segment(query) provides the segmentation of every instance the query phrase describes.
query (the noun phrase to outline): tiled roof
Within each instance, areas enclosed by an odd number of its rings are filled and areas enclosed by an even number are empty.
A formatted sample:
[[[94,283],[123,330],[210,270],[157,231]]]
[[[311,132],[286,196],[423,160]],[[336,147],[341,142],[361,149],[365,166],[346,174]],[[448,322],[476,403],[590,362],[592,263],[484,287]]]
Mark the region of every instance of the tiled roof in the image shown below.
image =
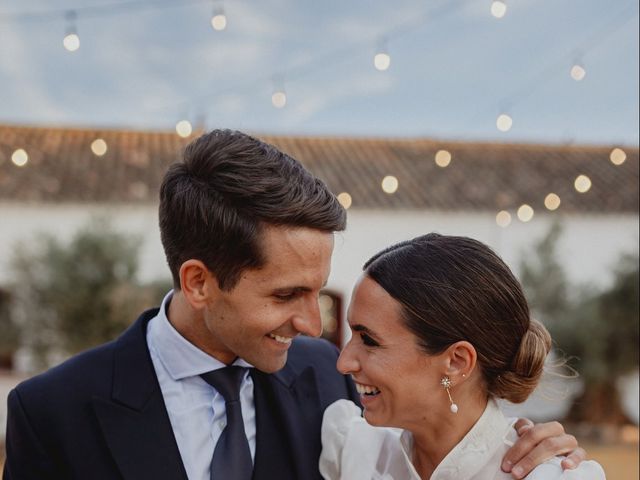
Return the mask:
[[[256,135],[296,158],[326,182],[335,193],[348,192],[353,200],[352,208],[387,209],[488,210],[513,209],[526,202],[536,209],[542,208],[545,195],[553,191],[562,199],[561,211],[591,213],[638,212],[638,148],[624,148],[627,161],[616,167],[608,158],[614,146],[574,146],[480,143],[435,140],[332,137],[304,137]],[[120,202],[147,203],[156,201],[158,188],[167,166],[178,159],[187,141],[170,132],[26,127],[0,125],[0,200],[36,202]],[[399,188],[394,194],[384,193],[379,185],[386,174],[398,178]],[[573,181],[580,174],[588,175],[593,185],[587,193],[577,193]],[[453,160],[445,169],[434,163],[434,154],[440,149],[449,151]],[[24,149],[30,158],[24,167],[17,167],[11,160],[12,153],[19,148]],[[91,152],[91,143],[98,138],[104,139],[108,149],[104,156],[97,156]]]

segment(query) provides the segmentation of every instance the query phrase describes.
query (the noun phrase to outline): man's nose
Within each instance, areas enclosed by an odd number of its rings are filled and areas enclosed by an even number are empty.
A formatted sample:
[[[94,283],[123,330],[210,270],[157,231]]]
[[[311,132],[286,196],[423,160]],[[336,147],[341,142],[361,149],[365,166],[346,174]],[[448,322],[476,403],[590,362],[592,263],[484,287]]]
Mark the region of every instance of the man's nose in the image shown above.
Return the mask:
[[[293,321],[294,328],[299,332],[306,335],[316,337],[320,336],[322,333],[323,327],[318,300],[315,296],[308,299],[305,303],[303,310],[296,315]]]

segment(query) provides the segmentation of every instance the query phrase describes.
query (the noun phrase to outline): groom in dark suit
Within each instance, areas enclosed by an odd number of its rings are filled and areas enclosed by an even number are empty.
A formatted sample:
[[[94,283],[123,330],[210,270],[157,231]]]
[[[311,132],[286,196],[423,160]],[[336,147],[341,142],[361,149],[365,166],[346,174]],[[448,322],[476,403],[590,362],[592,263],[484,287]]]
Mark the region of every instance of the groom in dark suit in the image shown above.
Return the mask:
[[[319,479],[320,429],[324,408],[339,398],[358,400],[350,380],[336,372],[337,349],[325,341],[310,338],[322,332],[317,298],[329,275],[334,232],[345,229],[345,212],[324,184],[303,168],[298,162],[269,145],[239,132],[213,131],[188,145],[182,162],[170,166],[160,189],[160,232],[175,286],[159,308],[145,312],[119,339],[79,355],[15,388],[10,394],[4,479],[181,479],[200,480]],[[515,461],[531,450],[538,460],[571,449],[576,441],[556,430],[537,426],[516,448]],[[544,446],[543,438],[557,433],[556,445]]]

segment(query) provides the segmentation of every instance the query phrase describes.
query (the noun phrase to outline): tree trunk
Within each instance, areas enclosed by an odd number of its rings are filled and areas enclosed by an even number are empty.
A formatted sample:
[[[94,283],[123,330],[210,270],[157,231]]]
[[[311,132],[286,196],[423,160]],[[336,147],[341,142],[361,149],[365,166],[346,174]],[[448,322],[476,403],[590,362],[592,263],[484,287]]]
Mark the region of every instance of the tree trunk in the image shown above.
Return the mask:
[[[623,411],[620,396],[614,380],[607,380],[598,382],[586,382],[584,392],[576,398],[567,416],[566,421],[578,423],[585,422],[595,424],[622,425],[632,423],[628,417]]]

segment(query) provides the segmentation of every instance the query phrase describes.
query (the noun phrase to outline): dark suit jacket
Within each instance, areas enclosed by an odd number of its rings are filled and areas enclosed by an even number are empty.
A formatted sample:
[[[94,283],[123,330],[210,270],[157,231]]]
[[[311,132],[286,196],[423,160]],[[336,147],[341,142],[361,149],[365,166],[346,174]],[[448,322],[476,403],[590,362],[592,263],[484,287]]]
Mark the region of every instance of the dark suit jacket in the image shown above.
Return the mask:
[[[146,325],[158,310],[146,311],[118,340],[81,354],[52,369],[17,386],[8,396],[7,455],[4,473],[4,480],[33,479],[187,479],[146,343]],[[320,430],[323,410],[331,403],[340,398],[357,398],[350,380],[336,372],[337,349],[326,341],[298,337],[291,346],[286,366],[274,375],[253,370],[257,430],[254,479],[319,479]]]

